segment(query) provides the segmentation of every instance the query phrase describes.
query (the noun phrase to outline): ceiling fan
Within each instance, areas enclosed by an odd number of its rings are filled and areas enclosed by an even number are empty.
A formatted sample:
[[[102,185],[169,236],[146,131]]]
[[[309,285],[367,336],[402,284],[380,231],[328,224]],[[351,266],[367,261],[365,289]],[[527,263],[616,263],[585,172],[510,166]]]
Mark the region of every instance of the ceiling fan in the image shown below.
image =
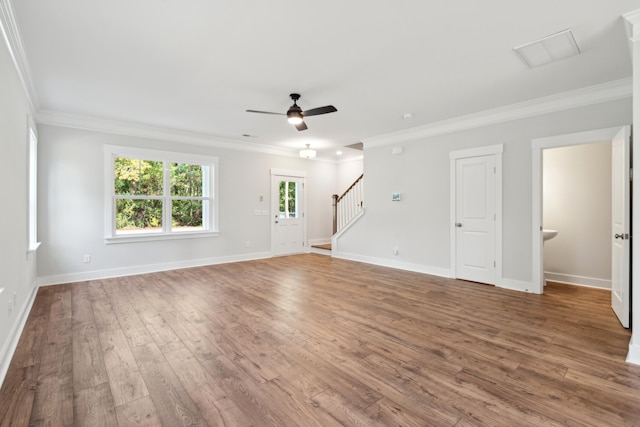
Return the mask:
[[[304,111],[297,105],[297,102],[300,98],[300,94],[292,93],[290,96],[294,103],[288,110],[286,114],[281,113],[253,110],[246,110],[246,112],[255,113],[279,115],[285,115],[288,117],[288,121],[296,127],[298,131],[302,131],[308,129],[302,118],[336,112],[337,110],[334,106],[330,105],[311,109]]]

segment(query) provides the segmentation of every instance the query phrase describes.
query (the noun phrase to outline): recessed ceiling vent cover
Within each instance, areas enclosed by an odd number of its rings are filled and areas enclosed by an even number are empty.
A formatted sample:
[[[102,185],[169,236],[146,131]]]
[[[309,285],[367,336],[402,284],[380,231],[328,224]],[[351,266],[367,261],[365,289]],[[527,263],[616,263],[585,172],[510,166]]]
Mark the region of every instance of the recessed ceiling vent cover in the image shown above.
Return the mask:
[[[567,58],[582,53],[574,37],[571,28],[563,31],[544,37],[536,41],[521,45],[514,48],[514,50],[524,61],[530,68],[538,67],[549,63]]]

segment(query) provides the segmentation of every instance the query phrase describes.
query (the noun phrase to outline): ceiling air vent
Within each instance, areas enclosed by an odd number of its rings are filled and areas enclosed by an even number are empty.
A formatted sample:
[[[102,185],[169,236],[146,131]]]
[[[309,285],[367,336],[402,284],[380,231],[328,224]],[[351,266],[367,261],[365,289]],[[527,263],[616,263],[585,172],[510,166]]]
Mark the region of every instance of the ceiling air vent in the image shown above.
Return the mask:
[[[563,31],[544,37],[538,40],[515,47],[514,50],[530,68],[538,67],[549,63],[567,58],[582,53],[574,37],[571,28]]]

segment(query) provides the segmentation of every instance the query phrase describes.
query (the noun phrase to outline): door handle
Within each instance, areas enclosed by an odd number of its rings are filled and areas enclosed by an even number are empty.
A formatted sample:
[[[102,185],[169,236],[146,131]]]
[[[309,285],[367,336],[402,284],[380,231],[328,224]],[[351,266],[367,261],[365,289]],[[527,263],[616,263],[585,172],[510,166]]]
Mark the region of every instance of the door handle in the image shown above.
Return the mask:
[[[616,239],[620,239],[625,240],[629,239],[629,235],[626,233],[622,234],[615,234],[614,237]]]
[[[462,227],[462,223],[457,222],[456,224],[455,222],[455,226],[458,227]]]
[[[278,224],[279,223],[276,219],[275,223]]]

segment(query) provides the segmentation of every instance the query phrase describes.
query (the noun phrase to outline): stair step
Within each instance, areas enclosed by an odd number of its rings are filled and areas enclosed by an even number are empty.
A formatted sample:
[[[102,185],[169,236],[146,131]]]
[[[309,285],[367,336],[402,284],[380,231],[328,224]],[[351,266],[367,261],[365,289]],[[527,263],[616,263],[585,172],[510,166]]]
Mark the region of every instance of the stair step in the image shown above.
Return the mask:
[[[323,250],[327,250],[331,251],[332,249],[332,245],[330,244],[322,244],[318,245],[312,245],[312,248],[323,249]]]

